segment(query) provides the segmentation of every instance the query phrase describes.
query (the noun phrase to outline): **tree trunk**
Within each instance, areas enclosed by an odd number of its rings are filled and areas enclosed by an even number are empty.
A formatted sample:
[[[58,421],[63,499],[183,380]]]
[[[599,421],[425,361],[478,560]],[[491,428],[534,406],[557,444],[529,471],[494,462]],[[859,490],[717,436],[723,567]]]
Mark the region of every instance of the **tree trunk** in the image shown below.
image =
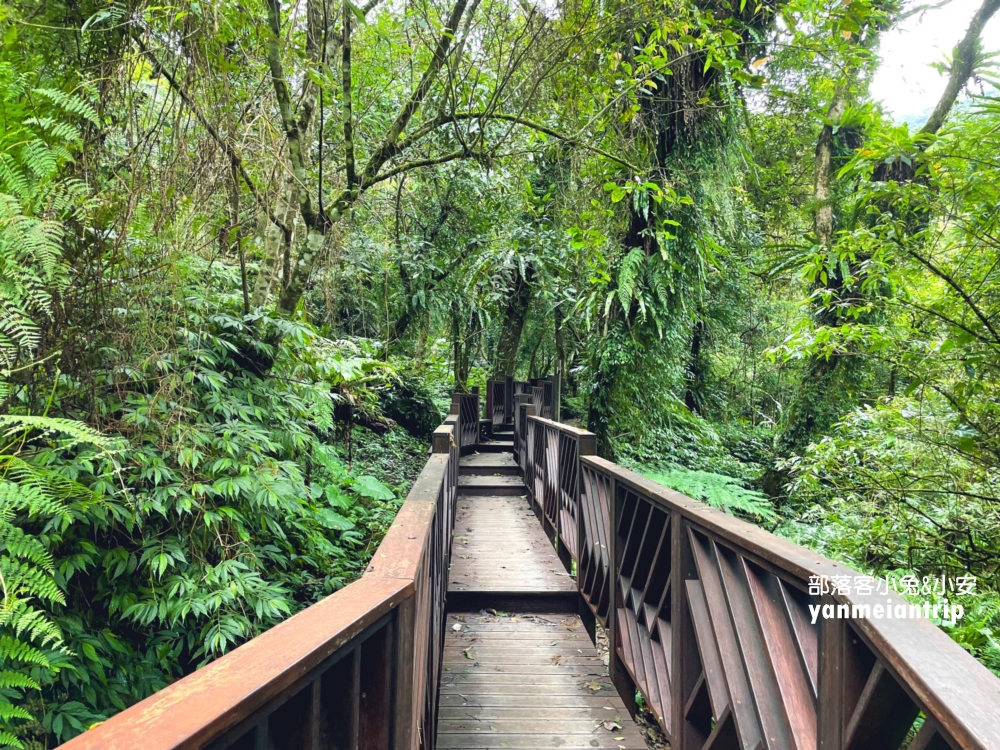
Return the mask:
[[[685,393],[685,404],[689,411],[696,414],[701,414],[703,397],[701,393],[701,386],[704,381],[704,374],[701,357],[704,328],[704,322],[699,318],[694,323],[689,355],[687,379],[687,387]]]
[[[529,264],[523,277],[518,267],[515,276],[514,287],[508,297],[504,311],[494,370],[494,377],[513,376],[515,372],[520,341],[530,302],[533,268]]]
[[[453,372],[455,383],[455,391],[466,393],[468,379],[471,369],[473,353],[477,347],[479,338],[482,332],[480,320],[475,310],[470,311],[468,321],[463,330],[461,309],[457,301],[452,305]]]

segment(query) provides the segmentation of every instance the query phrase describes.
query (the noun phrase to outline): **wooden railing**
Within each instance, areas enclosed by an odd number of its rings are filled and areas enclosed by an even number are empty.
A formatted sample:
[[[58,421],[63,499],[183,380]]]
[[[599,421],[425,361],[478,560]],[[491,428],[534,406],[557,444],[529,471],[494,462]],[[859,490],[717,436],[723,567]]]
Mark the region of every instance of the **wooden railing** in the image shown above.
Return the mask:
[[[511,375],[503,378],[491,379],[487,381],[486,419],[489,421],[491,430],[514,427],[517,397],[525,393],[531,394],[532,384],[524,381],[516,381]]]
[[[455,509],[460,441],[455,438],[469,434],[465,408],[434,432],[433,451],[362,578],[215,661],[64,745],[69,750],[162,750],[184,748],[314,750],[321,748],[407,750],[435,748],[438,686],[443,645],[445,604]],[[478,436],[478,409],[471,434]]]
[[[588,611],[608,629],[611,679],[628,705],[638,689],[669,739],[671,750],[754,748],[801,750],[923,750],[951,748],[1000,749],[1000,681],[928,620],[865,616],[903,603],[900,597],[843,593],[809,595],[814,576],[836,580],[855,573],[847,567],[652,482],[592,454],[593,435],[526,413],[533,406],[520,404],[525,416],[524,474],[528,490],[546,525],[577,562],[579,591]],[[817,617],[827,605],[836,618]],[[577,537],[568,532],[575,519]]]
[[[504,410],[512,412],[515,449],[531,503],[567,566],[576,565],[582,615],[592,629],[598,620],[609,633],[611,680],[632,711],[637,690],[670,740],[671,750],[1000,750],[1000,681],[928,620],[865,616],[903,603],[898,596],[809,592],[814,577],[843,578],[851,569],[652,482],[594,455],[594,434],[535,415],[535,408],[546,409],[544,384],[520,389],[504,384]],[[213,748],[315,750],[322,748],[415,750],[434,747],[447,580],[461,450],[473,450],[479,441],[478,393],[456,396],[451,416],[434,432],[432,454],[361,579],[67,744],[69,750]],[[816,617],[826,607],[839,618]]]
[[[471,393],[457,393],[453,395],[450,416],[460,417],[460,427],[457,440],[461,453],[467,453],[473,450],[475,445],[479,444],[480,434],[480,416],[479,393],[478,388],[473,388]]]
[[[505,382],[502,380],[492,380],[487,380],[486,404],[485,417],[489,423],[490,432],[505,425]]]

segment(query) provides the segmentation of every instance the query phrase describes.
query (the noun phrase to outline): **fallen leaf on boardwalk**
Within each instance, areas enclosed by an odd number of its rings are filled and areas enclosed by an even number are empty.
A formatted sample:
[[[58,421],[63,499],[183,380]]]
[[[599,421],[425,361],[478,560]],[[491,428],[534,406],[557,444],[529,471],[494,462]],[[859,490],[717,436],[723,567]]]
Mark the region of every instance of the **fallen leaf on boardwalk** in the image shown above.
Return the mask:
[[[604,728],[609,731],[620,730],[622,729],[621,725],[615,721],[607,720],[603,722]],[[616,737],[615,739],[620,739]]]
[[[622,736],[616,736],[612,738],[617,741],[624,741],[624,737]]]
[[[455,631],[461,631],[462,627],[461,623],[457,623],[451,627]]]
[[[493,732],[498,732],[498,730],[496,726],[492,725],[491,724],[490,729]]]
[[[471,652],[471,647],[470,647],[463,650],[463,655],[468,659],[473,661],[474,657],[470,652]]]
[[[591,682],[586,685],[586,688],[594,692],[601,690],[601,686],[596,680],[592,680]]]
[[[612,706],[604,706],[603,708],[606,710],[614,710],[616,709]]]
[[[510,747],[508,743],[504,742],[502,742],[501,745],[502,748],[508,748]]]
[[[552,657],[551,657],[550,661],[555,665],[560,665],[562,660],[562,656],[560,655],[556,655]]]

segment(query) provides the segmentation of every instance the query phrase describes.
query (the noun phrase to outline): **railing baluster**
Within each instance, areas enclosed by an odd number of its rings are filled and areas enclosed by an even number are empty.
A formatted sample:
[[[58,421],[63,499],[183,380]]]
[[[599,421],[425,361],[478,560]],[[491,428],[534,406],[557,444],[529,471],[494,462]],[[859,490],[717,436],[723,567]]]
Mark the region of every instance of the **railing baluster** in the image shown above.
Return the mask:
[[[623,552],[623,545],[618,533],[622,510],[618,500],[617,482],[611,476],[609,490],[609,508],[611,521],[611,598],[608,619],[609,659],[609,675],[612,683],[623,700],[630,714],[634,717],[636,713],[635,695],[636,685],[625,666],[622,657],[621,623],[619,619],[624,610],[622,592],[618,580]]]
[[[347,750],[357,750],[359,743],[359,714],[361,689],[360,682],[361,666],[360,651],[356,648],[320,677],[319,703],[320,747],[325,748],[343,748]]]
[[[363,643],[361,647],[359,726],[359,750],[389,750],[392,726],[390,709],[392,689],[392,626],[391,622]]]

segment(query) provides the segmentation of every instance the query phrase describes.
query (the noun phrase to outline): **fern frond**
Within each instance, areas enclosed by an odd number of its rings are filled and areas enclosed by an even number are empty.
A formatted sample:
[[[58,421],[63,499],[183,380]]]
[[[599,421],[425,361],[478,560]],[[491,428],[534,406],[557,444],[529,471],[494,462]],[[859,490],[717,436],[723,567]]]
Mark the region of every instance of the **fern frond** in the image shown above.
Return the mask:
[[[13,688],[20,689],[40,689],[39,683],[29,676],[21,673],[6,670],[0,672],[0,690]]]
[[[68,114],[75,115],[96,125],[100,124],[99,118],[96,111],[91,104],[78,95],[66,93],[57,89],[47,88],[37,88],[32,92],[47,99]]]
[[[29,644],[4,634],[0,639],[0,658],[11,660],[27,664],[33,664],[49,668],[50,662],[43,652]]]
[[[637,281],[640,277],[640,270],[645,259],[645,255],[641,248],[636,247],[631,250],[622,261],[618,276],[618,296],[623,308],[627,313],[636,294],[637,286]]]

